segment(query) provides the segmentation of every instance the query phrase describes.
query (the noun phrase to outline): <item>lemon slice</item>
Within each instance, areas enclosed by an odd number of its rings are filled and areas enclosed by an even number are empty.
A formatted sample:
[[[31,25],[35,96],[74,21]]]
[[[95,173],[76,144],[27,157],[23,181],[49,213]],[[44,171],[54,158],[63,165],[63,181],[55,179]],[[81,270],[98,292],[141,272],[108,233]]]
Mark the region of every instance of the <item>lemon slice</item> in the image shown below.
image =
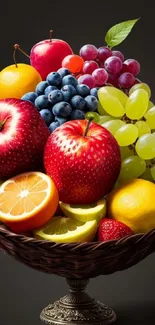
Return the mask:
[[[103,199],[93,204],[85,205],[72,205],[61,202],[59,203],[61,209],[65,215],[66,216],[78,221],[85,222],[93,220],[96,220],[98,223],[106,214],[106,203],[105,199]]]
[[[44,240],[48,240],[53,242],[60,243],[82,242],[86,242],[91,241],[94,239],[97,229],[97,224],[96,220],[94,220],[84,223],[70,218],[62,217],[53,217],[49,223],[45,226],[44,227],[39,229],[34,232],[34,236],[38,239]]]

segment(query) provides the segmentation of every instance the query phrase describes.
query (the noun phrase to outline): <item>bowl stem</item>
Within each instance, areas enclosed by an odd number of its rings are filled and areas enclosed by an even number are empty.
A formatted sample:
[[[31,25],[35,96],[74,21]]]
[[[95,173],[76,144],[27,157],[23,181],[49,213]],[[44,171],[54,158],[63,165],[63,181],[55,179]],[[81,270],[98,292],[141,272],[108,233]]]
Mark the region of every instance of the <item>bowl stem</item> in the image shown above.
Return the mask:
[[[116,315],[114,311],[110,308],[103,304],[97,301],[86,293],[85,290],[89,282],[89,279],[66,279],[69,286],[69,293],[52,304],[43,309],[39,318],[44,322],[49,325],[107,325],[111,324],[116,321]]]

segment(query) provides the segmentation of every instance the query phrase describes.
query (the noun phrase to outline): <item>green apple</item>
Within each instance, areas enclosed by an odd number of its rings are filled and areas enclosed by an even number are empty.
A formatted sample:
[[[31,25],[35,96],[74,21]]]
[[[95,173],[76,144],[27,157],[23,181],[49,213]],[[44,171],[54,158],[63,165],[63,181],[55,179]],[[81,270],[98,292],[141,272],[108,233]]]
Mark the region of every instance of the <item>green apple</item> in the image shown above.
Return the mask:
[[[67,204],[62,202],[58,203],[60,204],[60,208],[64,214],[66,216],[79,221],[85,222],[93,220],[96,220],[98,223],[106,214],[106,201],[107,200],[103,199],[97,202],[92,204],[82,205],[75,205]]]

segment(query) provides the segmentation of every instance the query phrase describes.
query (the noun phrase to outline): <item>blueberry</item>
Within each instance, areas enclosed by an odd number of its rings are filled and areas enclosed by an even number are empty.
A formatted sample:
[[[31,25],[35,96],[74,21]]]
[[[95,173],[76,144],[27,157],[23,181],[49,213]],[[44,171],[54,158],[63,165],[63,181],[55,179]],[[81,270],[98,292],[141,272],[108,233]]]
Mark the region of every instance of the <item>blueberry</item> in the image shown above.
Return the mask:
[[[49,101],[52,106],[59,102],[63,101],[63,95],[61,91],[59,90],[54,90],[50,92],[48,96],[48,99]]]
[[[51,133],[58,127],[60,126],[59,122],[58,121],[54,122],[56,121],[52,122],[49,126],[49,129]]]
[[[52,109],[53,114],[60,117],[65,117],[69,116],[72,111],[72,109],[69,103],[68,103],[64,101],[61,102],[56,104],[55,104]]]
[[[78,93],[80,96],[85,97],[89,95],[90,93],[90,89],[87,85],[83,84],[79,84],[76,88]]]
[[[98,100],[98,92],[99,88],[97,86],[96,88],[92,88],[90,91],[90,95],[95,96]]]
[[[36,89],[36,93],[39,95],[43,95],[45,90],[49,85],[50,84],[46,81],[42,81],[37,85]]]
[[[49,102],[47,96],[43,95],[41,95],[37,97],[34,104],[35,104],[36,108],[40,111],[41,110],[49,107]]]
[[[73,120],[78,120],[81,119],[79,120],[83,119],[81,120],[85,119],[85,115],[84,112],[78,109],[74,109],[76,110],[73,110],[70,116],[70,119]]]
[[[68,102],[70,99],[72,97],[77,94],[77,92],[75,88],[76,87],[74,87],[71,85],[66,85],[62,87],[61,91],[64,97],[64,100]]]
[[[47,126],[51,124],[50,123],[54,120],[54,117],[52,113],[47,109],[42,109],[40,112],[41,117],[42,117],[45,122]]]
[[[54,90],[57,90],[57,87],[55,86],[49,86],[45,89],[44,93],[47,97],[49,93]]]
[[[34,92],[30,92],[26,93],[25,95],[23,95],[21,99],[24,100],[29,101],[33,103],[34,103],[36,98],[37,98],[38,95]]]
[[[77,80],[74,76],[70,75],[65,76],[62,80],[62,86],[67,85],[71,85],[75,87],[78,85],[78,81]]]
[[[91,95],[87,95],[89,96],[85,97],[86,105],[87,110],[90,111],[96,111],[98,106],[98,101],[96,97]]]
[[[59,73],[62,78],[67,75],[71,74],[71,72],[66,68],[60,68],[57,72]]]
[[[86,105],[85,99],[79,95],[74,95],[76,96],[72,97],[71,102],[70,102],[72,107],[76,109],[84,110],[84,109]]]
[[[61,125],[68,121],[68,119],[67,118],[55,116],[55,121],[58,121],[60,125]]]
[[[59,73],[55,72],[50,72],[52,73],[49,73],[46,79],[50,85],[55,86],[59,86],[61,83],[62,79]]]

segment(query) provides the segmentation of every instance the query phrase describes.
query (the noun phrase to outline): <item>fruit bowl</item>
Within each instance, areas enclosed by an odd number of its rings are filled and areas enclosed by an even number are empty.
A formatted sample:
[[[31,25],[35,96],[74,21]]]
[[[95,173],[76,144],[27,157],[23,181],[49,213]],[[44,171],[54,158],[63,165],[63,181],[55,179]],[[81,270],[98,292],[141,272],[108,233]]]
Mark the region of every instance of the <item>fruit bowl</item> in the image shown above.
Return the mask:
[[[79,55],[74,54],[69,44],[61,40],[52,38],[52,29],[50,33],[50,39],[37,43],[31,50],[30,57],[16,43],[14,47],[13,59],[15,64],[3,69],[0,74],[1,89],[0,98],[0,180],[2,184],[0,190],[0,249],[27,266],[42,272],[65,277],[70,288],[69,294],[42,310],[40,317],[47,324],[78,325],[108,325],[116,320],[116,313],[110,308],[88,296],[85,290],[90,278],[113,273],[133,266],[155,251],[155,236],[154,207],[155,187],[153,183],[155,179],[155,106],[151,100],[151,88],[139,80],[140,66],[139,62],[133,59],[126,59],[120,51],[112,51],[113,47],[121,43],[128,35],[138,19],[134,19],[114,25],[107,33],[105,37],[106,46],[96,47],[90,44],[84,45],[80,50]],[[30,65],[16,63],[16,54],[17,49],[30,59]],[[14,81],[10,84],[9,71]],[[84,209],[81,213],[77,214],[77,209]],[[132,180],[126,186],[122,183]]]
[[[128,268],[138,263],[155,251],[155,228],[144,234],[138,234],[122,238],[121,240],[113,240],[106,242],[98,242],[62,244],[58,244],[47,241],[37,240],[33,238],[22,235],[16,234],[8,230],[2,223],[0,226],[0,249],[8,254],[16,260],[32,268],[45,273],[54,274],[66,278],[70,289],[69,294],[47,307],[42,311],[40,316],[41,320],[48,324],[100,324],[104,325],[113,323],[116,319],[116,314],[112,309],[96,301],[85,293],[85,289],[90,279],[102,275],[111,274]]]

